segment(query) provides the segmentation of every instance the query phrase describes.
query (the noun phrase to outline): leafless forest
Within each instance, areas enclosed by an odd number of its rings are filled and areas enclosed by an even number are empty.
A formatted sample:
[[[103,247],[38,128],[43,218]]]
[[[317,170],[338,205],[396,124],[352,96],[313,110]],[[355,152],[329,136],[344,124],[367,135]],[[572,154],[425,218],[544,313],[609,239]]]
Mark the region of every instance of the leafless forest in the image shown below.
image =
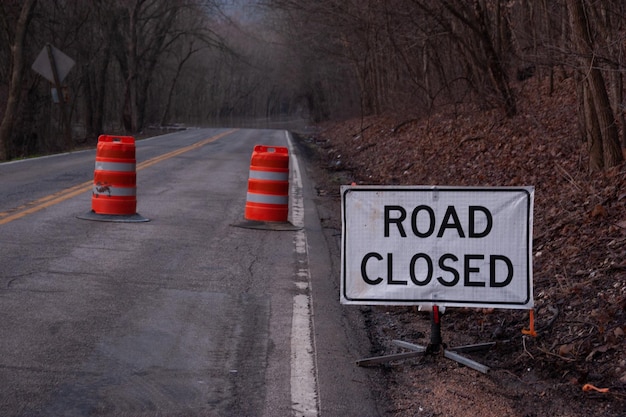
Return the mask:
[[[193,125],[229,123],[236,119],[287,116],[309,117],[313,122],[394,112],[414,119],[429,115],[440,106],[474,101],[487,109],[500,108],[504,118],[519,112],[511,82],[539,76],[552,80],[575,77],[577,87],[580,136],[571,140],[586,141],[590,154],[589,162],[591,170],[601,170],[622,162],[621,147],[625,147],[623,77],[626,61],[626,4],[620,0],[319,0],[260,0],[256,2],[213,0],[5,0],[0,3],[0,160],[70,149],[93,141],[101,132],[139,133],[147,129],[178,123]],[[31,68],[40,53],[45,53],[49,44],[76,61],[64,79],[50,81]],[[62,94],[51,94],[58,81]]]

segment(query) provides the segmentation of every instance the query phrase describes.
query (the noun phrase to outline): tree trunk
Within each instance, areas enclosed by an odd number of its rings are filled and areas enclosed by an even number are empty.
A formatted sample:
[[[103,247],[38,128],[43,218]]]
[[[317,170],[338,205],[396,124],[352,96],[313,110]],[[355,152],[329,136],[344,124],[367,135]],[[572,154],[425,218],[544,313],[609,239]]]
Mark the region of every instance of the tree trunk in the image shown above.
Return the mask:
[[[589,24],[585,9],[584,0],[568,0],[568,6],[574,44],[580,57],[581,66],[586,71],[587,77],[585,81],[588,85],[589,94],[583,94],[583,99],[588,99],[583,109],[585,110],[586,140],[590,147],[590,170],[597,170],[614,166],[620,163],[623,159],[615,117],[611,108],[604,78],[594,59],[592,39],[590,37]],[[598,152],[602,152],[602,156],[598,156]],[[601,157],[601,163],[596,159]]]
[[[129,35],[126,54],[128,74],[125,84],[124,102],[122,118],[124,126],[126,131],[133,134],[137,132],[138,121],[137,102],[138,78],[137,48],[138,44],[138,30],[139,10],[143,2],[142,0],[138,0],[129,10]]]
[[[442,1],[443,7],[477,38],[475,43],[468,42],[463,38],[459,37],[456,41],[460,45],[461,51],[472,58],[467,60],[472,64],[472,72],[479,74],[487,72],[492,88],[500,95],[507,118],[517,115],[517,100],[510,86],[504,62],[504,55],[499,53],[494,45],[496,41],[492,37],[487,9],[479,1],[475,0],[470,10],[470,5],[466,10],[467,14],[463,13],[458,4],[454,4],[448,1]],[[426,1],[418,4],[428,13],[433,13],[431,9],[425,5]],[[455,33],[453,19],[450,28],[452,33]],[[469,13],[473,13],[472,18],[468,17]],[[456,36],[463,36],[460,32]]]
[[[2,122],[0,125],[0,160],[7,160],[7,146],[11,138],[19,104],[21,100],[22,85],[24,61],[24,46],[27,29],[37,2],[37,0],[25,0],[21,10],[19,18],[16,25],[15,38],[11,46],[12,62],[12,68],[6,108]]]
[[[494,85],[501,96],[504,103],[505,112],[508,117],[514,117],[517,113],[517,108],[516,99],[512,90],[510,87],[508,77],[503,62],[503,55],[501,51],[497,51],[491,38],[487,23],[488,19],[486,10],[482,7],[479,1],[475,1],[474,6],[479,25],[479,31],[478,35],[483,45],[487,59],[487,64],[490,77]],[[496,33],[497,37],[501,33]]]
[[[623,157],[619,140],[619,134],[614,114],[611,108],[604,78],[599,69],[595,68],[590,73],[590,85],[593,98],[593,104],[595,107],[600,128],[600,139],[602,143],[604,166],[608,168],[617,165],[623,161]]]
[[[586,139],[589,155],[589,167],[591,171],[599,171],[604,169],[603,144],[601,139],[602,133],[595,107],[593,102],[591,89],[588,80],[582,80],[582,107],[584,120],[583,124],[584,128],[583,133]]]

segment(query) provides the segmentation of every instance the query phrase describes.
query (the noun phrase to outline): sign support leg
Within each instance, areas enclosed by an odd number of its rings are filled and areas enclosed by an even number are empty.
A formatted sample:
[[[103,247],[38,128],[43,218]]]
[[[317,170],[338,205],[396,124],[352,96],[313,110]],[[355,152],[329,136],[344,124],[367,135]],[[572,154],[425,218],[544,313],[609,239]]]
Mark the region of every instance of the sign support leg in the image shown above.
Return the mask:
[[[65,133],[65,150],[71,151],[73,147],[71,125],[71,121],[67,114],[65,99],[63,95],[62,87],[56,62],[52,51],[52,47],[50,44],[46,44],[46,48],[51,67],[56,91],[59,103],[61,114],[61,118]]]
[[[434,305],[431,314],[431,328],[430,343],[427,347],[399,340],[393,340],[392,343],[397,346],[411,351],[402,353],[380,356],[357,360],[356,364],[359,366],[365,366],[378,364],[391,361],[416,357],[422,354],[427,355],[434,355],[442,352],[444,357],[476,370],[485,374],[489,371],[488,367],[461,355],[456,352],[470,352],[488,349],[496,344],[493,342],[448,348],[442,341],[441,330],[441,318],[438,306]]]

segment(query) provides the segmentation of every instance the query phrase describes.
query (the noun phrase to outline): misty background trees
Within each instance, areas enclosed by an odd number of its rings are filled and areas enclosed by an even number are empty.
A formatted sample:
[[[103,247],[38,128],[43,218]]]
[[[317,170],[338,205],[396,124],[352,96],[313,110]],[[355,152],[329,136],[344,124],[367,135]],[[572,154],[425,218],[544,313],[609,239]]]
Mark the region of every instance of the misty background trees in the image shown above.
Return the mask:
[[[179,123],[199,126],[232,124],[248,118],[303,117],[315,122],[391,112],[419,119],[444,106],[471,102],[487,108],[500,108],[504,117],[515,118],[519,113],[515,91],[520,82],[548,83],[552,87],[563,78],[575,77],[578,85],[580,138],[588,143],[591,169],[599,170],[622,162],[621,148],[626,146],[623,93],[626,5],[620,0],[316,0],[259,0],[255,1],[199,0],[4,0],[0,5],[0,160],[62,150],[93,142],[99,134],[109,132],[137,134],[147,128]],[[74,59],[76,64],[62,84],[69,126],[65,125],[60,103],[52,102],[51,83],[30,68],[45,44],[52,45]]]

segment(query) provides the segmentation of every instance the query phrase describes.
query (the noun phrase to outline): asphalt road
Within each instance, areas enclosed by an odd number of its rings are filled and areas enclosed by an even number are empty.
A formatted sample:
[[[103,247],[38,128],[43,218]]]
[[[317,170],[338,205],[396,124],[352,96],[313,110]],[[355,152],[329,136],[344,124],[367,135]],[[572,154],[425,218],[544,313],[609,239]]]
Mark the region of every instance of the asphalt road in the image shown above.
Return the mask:
[[[95,150],[0,164],[0,416],[380,416],[376,373],[355,366],[354,360],[370,351],[358,316],[339,305],[338,278],[330,260],[333,253],[320,225],[313,189],[304,163],[290,135],[280,130],[256,130],[196,129],[137,141],[137,213],[151,221],[138,223],[93,221],[80,218],[90,211]],[[242,227],[251,152],[256,143],[290,148],[290,222],[300,230],[256,230]]]

